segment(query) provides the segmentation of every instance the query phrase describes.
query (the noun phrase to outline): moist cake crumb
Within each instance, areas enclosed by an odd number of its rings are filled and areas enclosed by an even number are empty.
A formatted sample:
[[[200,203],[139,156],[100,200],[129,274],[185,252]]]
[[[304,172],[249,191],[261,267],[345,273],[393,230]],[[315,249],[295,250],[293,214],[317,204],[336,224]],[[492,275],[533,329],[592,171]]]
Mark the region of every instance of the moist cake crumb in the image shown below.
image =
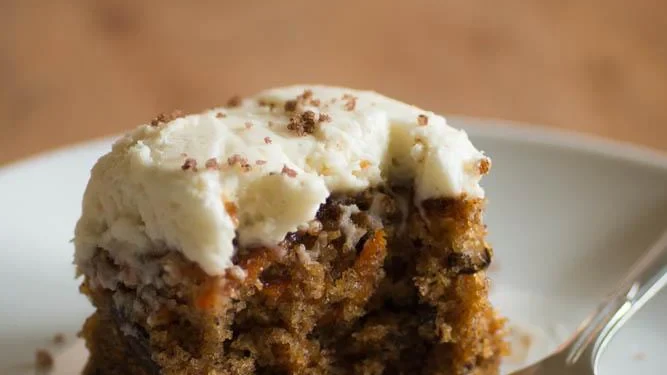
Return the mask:
[[[431,221],[428,225],[417,207],[408,207],[406,213],[396,208],[399,201],[412,202],[410,189],[373,189],[357,194],[335,194],[320,208],[315,219],[291,233],[275,248],[240,248],[228,276],[207,277],[196,265],[174,252],[144,259],[115,275],[107,271],[117,267],[110,253],[99,249],[82,288],[98,306],[116,306],[119,312],[103,309],[90,318],[82,333],[91,347],[92,356],[84,374],[93,375],[122,363],[124,374],[168,374],[199,375],[202,368],[241,375],[303,373],[372,375],[393,369],[399,373],[496,375],[500,356],[507,352],[504,336],[504,322],[489,305],[484,270],[491,254],[477,236],[485,232],[484,225],[475,218],[481,217],[482,201],[447,199],[428,202],[425,211]],[[143,270],[157,270],[154,281],[144,281],[163,286],[156,295],[125,276]],[[125,286],[112,293],[93,286],[107,284],[110,277]],[[225,202],[225,209],[238,226],[238,207],[232,202]],[[125,356],[126,348],[136,348],[132,357]],[[127,335],[122,332],[145,332],[141,336]]]

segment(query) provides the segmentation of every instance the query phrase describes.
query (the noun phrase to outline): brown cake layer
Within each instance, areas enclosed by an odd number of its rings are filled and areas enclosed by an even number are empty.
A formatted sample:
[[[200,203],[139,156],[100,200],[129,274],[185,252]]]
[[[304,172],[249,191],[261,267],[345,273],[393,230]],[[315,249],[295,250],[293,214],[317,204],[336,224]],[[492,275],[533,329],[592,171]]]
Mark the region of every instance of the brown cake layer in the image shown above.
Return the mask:
[[[84,374],[165,374],[174,375],[225,374],[479,374],[497,374],[500,356],[507,350],[503,338],[503,322],[488,303],[486,270],[493,254],[484,240],[486,230],[482,222],[483,199],[428,200],[417,210],[410,190],[377,188],[353,196],[335,195],[319,208],[317,220],[289,235],[275,248],[237,248],[233,267],[224,276],[212,277],[174,251],[160,251],[140,256],[111,249],[99,249],[90,262],[80,267],[85,276],[82,291],[89,296],[98,311],[86,322],[83,331],[91,356]]]

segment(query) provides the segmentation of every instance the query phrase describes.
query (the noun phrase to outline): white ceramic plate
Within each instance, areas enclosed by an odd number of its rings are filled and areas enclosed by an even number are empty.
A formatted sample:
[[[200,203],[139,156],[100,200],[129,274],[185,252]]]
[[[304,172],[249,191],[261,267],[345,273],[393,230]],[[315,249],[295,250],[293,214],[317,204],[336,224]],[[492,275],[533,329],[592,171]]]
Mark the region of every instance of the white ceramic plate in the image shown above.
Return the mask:
[[[452,125],[468,128],[475,143],[493,158],[493,170],[484,182],[490,202],[487,218],[491,240],[496,250],[496,263],[491,267],[493,300],[517,329],[514,356],[506,360],[505,371],[543,356],[569,335],[627,268],[667,225],[667,156],[628,146],[549,131],[508,125],[485,127],[485,121],[458,119]],[[47,348],[61,355],[56,361],[55,373],[72,375],[85,359],[85,350],[73,337],[92,308],[77,291],[78,283],[74,278],[71,238],[74,224],[80,212],[80,199],[94,160],[109,149],[109,140],[103,140],[56,151],[0,169],[0,374],[35,373],[30,367],[36,348]],[[667,366],[667,293],[661,293],[622,330],[602,358],[601,374],[662,374]],[[67,344],[58,348],[49,342],[56,332],[66,333]]]

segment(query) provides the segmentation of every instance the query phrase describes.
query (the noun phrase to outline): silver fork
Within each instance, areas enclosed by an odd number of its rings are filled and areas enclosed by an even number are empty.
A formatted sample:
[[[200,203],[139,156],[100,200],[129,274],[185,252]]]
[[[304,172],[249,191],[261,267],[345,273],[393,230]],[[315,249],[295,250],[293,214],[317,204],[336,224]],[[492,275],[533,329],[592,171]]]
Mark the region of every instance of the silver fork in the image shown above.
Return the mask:
[[[510,375],[593,375],[597,374],[598,361],[602,352],[621,327],[640,309],[667,284],[667,231],[665,231],[658,240],[633,266],[617,288],[580,327],[574,335],[554,353],[536,364],[513,373]]]

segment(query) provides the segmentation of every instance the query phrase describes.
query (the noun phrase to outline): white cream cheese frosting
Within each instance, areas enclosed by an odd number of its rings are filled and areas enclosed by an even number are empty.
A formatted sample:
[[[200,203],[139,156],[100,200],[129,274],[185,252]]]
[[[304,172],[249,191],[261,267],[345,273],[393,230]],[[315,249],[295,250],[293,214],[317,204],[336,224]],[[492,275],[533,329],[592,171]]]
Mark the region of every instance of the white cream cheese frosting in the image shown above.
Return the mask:
[[[117,141],[110,152],[101,158],[94,167],[83,200],[82,215],[75,229],[75,261],[80,264],[90,258],[97,247],[115,251],[149,252],[162,249],[178,250],[209,274],[220,274],[231,266],[235,239],[242,246],[275,246],[289,232],[313,219],[319,207],[332,192],[356,192],[388,181],[414,183],[416,203],[430,198],[467,196],[484,197],[479,182],[489,160],[471,144],[465,132],[448,126],[444,117],[372,92],[325,86],[293,86],[265,91],[227,107],[173,119],[163,117],[136,129]]]

